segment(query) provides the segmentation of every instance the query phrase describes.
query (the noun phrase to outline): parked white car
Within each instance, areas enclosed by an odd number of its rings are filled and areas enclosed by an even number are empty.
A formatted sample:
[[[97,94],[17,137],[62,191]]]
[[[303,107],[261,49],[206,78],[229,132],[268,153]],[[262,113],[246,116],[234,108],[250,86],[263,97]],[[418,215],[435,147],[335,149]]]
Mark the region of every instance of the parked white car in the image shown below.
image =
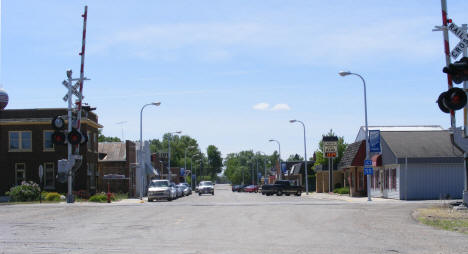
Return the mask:
[[[154,200],[160,200],[164,199],[168,201],[169,201],[173,200],[175,195],[172,192],[172,188],[171,188],[168,180],[153,180],[150,184],[148,188],[148,202],[152,202]]]

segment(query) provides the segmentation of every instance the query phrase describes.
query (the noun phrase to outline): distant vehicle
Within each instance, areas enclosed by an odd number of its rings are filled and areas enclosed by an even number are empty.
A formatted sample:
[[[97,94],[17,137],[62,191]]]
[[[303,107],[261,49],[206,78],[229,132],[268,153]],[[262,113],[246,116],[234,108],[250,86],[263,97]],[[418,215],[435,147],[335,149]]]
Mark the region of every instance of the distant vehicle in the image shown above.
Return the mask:
[[[159,200],[164,199],[168,201],[172,201],[173,200],[175,196],[172,192],[172,189],[168,180],[153,180],[150,184],[148,188],[148,202],[152,202],[154,200]]]
[[[248,186],[249,185],[245,184],[243,185],[239,185],[239,189],[238,187],[237,192],[244,192],[244,188]]]
[[[275,194],[278,196],[283,196],[281,195],[286,194],[288,197],[291,193],[297,196],[300,196],[302,192],[302,186],[292,185],[290,181],[286,180],[279,180],[272,184],[267,184],[263,185],[261,192],[266,195],[269,196]]]
[[[232,185],[232,192],[234,192],[238,191],[238,190],[240,187],[240,185]]]
[[[254,192],[257,193],[258,191],[258,186],[256,185],[250,185],[243,188],[244,192],[248,192],[250,193]]]
[[[181,183],[177,185],[182,189],[183,193],[184,196],[188,196],[188,195],[192,194],[192,191],[190,187],[187,183]]]
[[[210,194],[214,195],[214,187],[212,182],[210,181],[201,181],[198,188],[198,193],[201,197],[202,194]]]

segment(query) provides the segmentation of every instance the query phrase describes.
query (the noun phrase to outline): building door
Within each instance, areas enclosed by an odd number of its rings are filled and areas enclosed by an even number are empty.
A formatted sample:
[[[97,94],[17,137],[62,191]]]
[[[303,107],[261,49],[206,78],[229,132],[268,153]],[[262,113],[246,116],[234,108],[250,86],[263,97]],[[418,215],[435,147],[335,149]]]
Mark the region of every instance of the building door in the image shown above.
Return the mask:
[[[26,172],[25,163],[15,163],[15,185],[22,185],[20,184],[24,181],[26,181]]]

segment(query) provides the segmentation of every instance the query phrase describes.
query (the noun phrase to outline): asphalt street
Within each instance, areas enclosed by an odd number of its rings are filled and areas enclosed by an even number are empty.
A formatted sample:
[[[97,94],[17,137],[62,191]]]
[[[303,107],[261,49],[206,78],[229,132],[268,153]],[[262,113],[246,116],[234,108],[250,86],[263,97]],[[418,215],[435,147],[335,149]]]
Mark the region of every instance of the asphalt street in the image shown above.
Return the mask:
[[[359,203],[342,200],[318,199],[307,196],[265,196],[253,193],[232,193],[229,185],[216,185],[215,196],[207,195],[193,195],[170,202],[149,202],[140,203],[136,200],[127,200],[110,204],[79,203],[73,204],[0,205],[0,253],[206,253],[419,253],[468,253],[468,236],[458,233],[439,230],[423,225],[413,219],[411,213],[416,208],[431,205],[426,202],[363,202]]]

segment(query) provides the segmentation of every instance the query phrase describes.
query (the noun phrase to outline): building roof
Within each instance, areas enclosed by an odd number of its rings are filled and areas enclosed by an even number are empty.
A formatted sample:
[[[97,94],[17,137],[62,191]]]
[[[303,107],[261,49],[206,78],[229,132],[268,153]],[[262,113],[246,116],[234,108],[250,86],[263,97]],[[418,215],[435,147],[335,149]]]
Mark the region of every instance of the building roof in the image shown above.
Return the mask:
[[[445,131],[389,131],[381,132],[381,137],[387,144],[397,158],[429,158],[452,157],[462,157],[464,153],[452,145],[449,132],[444,130]]]
[[[437,125],[409,125],[407,126],[368,126],[369,131],[370,130],[380,130],[381,132],[408,131],[439,131],[444,130],[441,126]],[[365,126],[361,126],[355,141],[365,140]]]
[[[126,144],[122,142],[100,142],[98,145],[98,152],[101,154],[107,154],[99,161],[126,161]]]
[[[364,163],[363,162],[355,159],[360,151],[361,150],[365,149],[365,141],[359,141],[351,144],[349,144],[344,152],[340,162],[338,166],[338,169],[344,168],[348,168],[352,166],[360,166]]]

